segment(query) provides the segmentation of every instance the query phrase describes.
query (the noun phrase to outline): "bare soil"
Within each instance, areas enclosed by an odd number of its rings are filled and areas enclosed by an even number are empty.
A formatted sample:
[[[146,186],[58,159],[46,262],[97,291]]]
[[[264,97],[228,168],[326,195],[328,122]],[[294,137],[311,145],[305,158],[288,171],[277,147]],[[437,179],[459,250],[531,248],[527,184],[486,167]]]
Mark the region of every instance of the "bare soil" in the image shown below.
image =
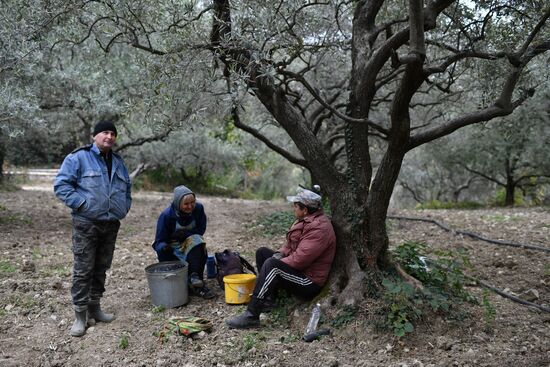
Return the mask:
[[[523,306],[490,292],[488,298],[496,313],[495,323],[489,323],[483,306],[465,306],[461,317],[450,321],[434,316],[421,323],[412,334],[400,339],[369,324],[369,306],[363,305],[360,313],[345,326],[332,329],[332,335],[310,343],[299,340],[309,317],[310,304],[302,303],[288,317],[288,322],[276,321],[270,315],[262,319],[262,328],[248,331],[229,330],[223,321],[243,311],[244,307],[225,305],[223,293],[213,280],[208,280],[209,286],[217,291],[217,297],[211,301],[192,297],[186,306],[158,312],[152,305],[144,268],[157,261],[150,244],[153,239],[157,215],[170,201],[170,194],[136,192],[131,212],[122,223],[112,268],[109,272],[102,308],[116,313],[117,319],[108,325],[100,323],[89,327],[84,338],[69,337],[73,316],[70,294],[72,259],[70,213],[54,196],[49,186],[43,190],[26,190],[0,193],[0,366],[364,366],[550,366],[550,314]],[[473,266],[468,273],[516,295],[550,307],[550,253],[498,246],[445,232],[430,223],[396,221],[390,222],[391,244],[399,244],[407,240],[424,242],[434,249],[464,248],[468,253]],[[394,210],[391,214],[435,219],[455,228],[483,234],[488,237],[550,247],[550,211],[547,207],[479,210]],[[278,247],[284,236],[266,238],[250,226],[264,214],[290,209],[287,203],[206,197],[198,197],[205,205],[209,221],[206,238],[210,253],[228,248],[240,251],[251,261],[255,250],[262,245]],[[213,331],[192,337],[174,336],[162,344],[155,335],[170,316],[199,316],[214,322]],[[481,299],[482,289],[473,286],[469,289]],[[327,315],[336,315],[336,308],[323,310]]]

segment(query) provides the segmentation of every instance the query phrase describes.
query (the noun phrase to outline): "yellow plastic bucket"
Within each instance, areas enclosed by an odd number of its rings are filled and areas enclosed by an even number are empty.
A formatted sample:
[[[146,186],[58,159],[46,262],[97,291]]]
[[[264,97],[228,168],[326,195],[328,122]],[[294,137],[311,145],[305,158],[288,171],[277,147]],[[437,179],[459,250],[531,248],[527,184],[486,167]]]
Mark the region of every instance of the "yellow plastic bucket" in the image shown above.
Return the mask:
[[[228,304],[241,304],[249,302],[256,282],[256,276],[252,274],[234,274],[228,275],[223,277],[225,293],[225,302]]]

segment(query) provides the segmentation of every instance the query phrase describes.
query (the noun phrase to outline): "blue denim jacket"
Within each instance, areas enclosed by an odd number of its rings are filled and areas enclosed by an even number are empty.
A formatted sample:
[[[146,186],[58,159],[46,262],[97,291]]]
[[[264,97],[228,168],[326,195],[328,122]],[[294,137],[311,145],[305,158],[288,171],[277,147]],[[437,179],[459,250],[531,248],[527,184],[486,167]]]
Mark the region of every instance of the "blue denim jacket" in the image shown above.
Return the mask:
[[[57,197],[72,209],[72,216],[93,220],[106,221],[119,220],[125,217],[131,206],[131,184],[127,169],[121,157],[113,152],[112,157],[111,181],[109,179],[107,166],[96,145],[92,144],[74,151],[66,157],[54,181],[54,192]]]

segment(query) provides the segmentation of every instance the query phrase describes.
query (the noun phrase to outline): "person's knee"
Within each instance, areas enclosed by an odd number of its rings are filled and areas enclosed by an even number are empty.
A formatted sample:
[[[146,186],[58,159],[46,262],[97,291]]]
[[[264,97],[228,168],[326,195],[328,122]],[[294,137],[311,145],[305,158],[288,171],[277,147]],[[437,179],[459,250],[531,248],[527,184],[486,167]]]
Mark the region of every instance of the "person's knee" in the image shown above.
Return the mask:
[[[265,268],[270,270],[274,268],[280,268],[280,266],[282,262],[275,258],[271,257],[266,260],[265,261],[262,267],[266,267]]]
[[[256,251],[256,255],[265,253],[265,252],[270,250],[269,248],[265,247],[259,247]]]

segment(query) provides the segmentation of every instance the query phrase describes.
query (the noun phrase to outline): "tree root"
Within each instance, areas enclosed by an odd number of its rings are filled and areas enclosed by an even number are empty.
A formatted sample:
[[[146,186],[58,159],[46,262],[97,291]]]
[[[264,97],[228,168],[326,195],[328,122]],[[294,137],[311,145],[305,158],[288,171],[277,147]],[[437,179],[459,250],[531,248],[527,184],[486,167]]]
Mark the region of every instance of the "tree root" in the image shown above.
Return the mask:
[[[505,298],[507,298],[515,302],[526,306],[531,308],[535,308],[542,311],[550,313],[550,308],[545,306],[524,300],[520,298],[507,293],[489,284],[484,281],[467,276],[465,276],[469,279],[473,280],[478,284],[492,291]]]
[[[422,282],[415,278],[411,275],[406,272],[398,263],[394,263],[393,265],[395,268],[399,276],[407,283],[417,290],[423,290],[424,288]]]
[[[527,301],[515,296],[505,292],[497,288],[482,280],[478,279],[474,277],[463,274],[465,278],[481,286],[486,288],[503,297],[511,300],[517,303],[546,312],[550,313],[550,308],[531,302]],[[431,259],[426,258],[426,262],[430,265],[441,268],[441,269],[448,270],[447,268],[438,264]]]
[[[536,250],[550,253],[550,248],[533,245],[490,239],[475,233],[464,231],[458,230],[454,230],[443,224],[435,220],[423,218],[404,217],[398,216],[387,216],[388,219],[406,220],[413,221],[419,221],[432,223],[438,226],[447,231],[456,235],[465,235],[476,239],[495,244],[504,246],[508,246],[527,249]]]
[[[343,274],[338,277],[334,277],[330,285],[330,293],[332,296],[330,302],[336,304],[355,307],[364,297],[365,279],[365,275],[361,270],[349,278]]]

